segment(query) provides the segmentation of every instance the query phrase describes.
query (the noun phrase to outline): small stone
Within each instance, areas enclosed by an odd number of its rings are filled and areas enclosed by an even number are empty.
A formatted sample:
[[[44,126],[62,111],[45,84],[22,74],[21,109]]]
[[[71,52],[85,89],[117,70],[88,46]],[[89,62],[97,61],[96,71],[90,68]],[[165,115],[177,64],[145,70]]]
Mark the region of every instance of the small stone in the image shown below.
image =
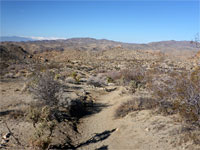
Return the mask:
[[[10,137],[11,135],[11,133],[8,133],[4,135],[3,138],[4,139],[6,139]]]
[[[114,87],[109,87],[105,88],[106,93],[107,92],[111,92],[116,90],[118,88]]]
[[[151,130],[148,128],[146,128],[145,131],[149,132]]]
[[[4,139],[1,141],[1,145],[2,143],[3,145],[9,142],[9,140],[8,139]]]
[[[112,83],[108,83],[108,86],[114,86],[116,84]]]
[[[17,88],[18,89],[15,89],[16,92],[21,90]]]
[[[75,79],[72,77],[67,77],[65,80],[66,83],[73,83],[71,84],[76,83]]]

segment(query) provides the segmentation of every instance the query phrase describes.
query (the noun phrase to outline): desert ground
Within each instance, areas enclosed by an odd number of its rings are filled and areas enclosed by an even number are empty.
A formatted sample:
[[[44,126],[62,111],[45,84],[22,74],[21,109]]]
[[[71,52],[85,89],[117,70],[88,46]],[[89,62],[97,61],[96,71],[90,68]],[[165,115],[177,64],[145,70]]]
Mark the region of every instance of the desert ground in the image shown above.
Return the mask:
[[[132,48],[117,46],[98,50],[93,48],[87,50],[88,47],[79,49],[68,49],[43,51],[34,53],[39,46],[30,50],[27,43],[18,43],[6,42],[1,44],[1,59],[0,126],[0,149],[17,150],[49,149],[50,150],[70,149],[85,150],[200,150],[200,54],[198,50],[190,51],[181,51],[165,52],[157,50],[129,50]]]

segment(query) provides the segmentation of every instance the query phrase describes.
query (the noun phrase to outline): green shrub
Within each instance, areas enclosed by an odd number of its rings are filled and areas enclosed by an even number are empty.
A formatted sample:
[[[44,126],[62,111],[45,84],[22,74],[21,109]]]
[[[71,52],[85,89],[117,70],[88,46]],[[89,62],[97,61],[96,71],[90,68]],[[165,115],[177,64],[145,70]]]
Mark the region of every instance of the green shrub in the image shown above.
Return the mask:
[[[80,76],[77,76],[79,75],[75,72],[72,72],[71,76],[78,84],[80,81]]]

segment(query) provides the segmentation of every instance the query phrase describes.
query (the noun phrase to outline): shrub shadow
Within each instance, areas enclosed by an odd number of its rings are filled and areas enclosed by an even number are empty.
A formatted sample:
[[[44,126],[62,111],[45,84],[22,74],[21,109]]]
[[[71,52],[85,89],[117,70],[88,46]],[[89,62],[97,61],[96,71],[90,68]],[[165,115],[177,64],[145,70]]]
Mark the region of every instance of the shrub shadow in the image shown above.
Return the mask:
[[[0,117],[3,116],[9,115],[11,113],[15,112],[15,110],[7,110],[5,111],[1,111],[0,113]]]
[[[113,130],[105,130],[104,132],[100,133],[95,133],[95,135],[89,139],[84,142],[81,143],[77,145],[76,146],[71,144],[71,141],[69,141],[64,145],[53,145],[49,147],[49,150],[51,149],[51,150],[55,149],[53,150],[67,150],[65,149],[75,150],[84,146],[85,146],[96,143],[103,141],[109,137],[115,130],[116,132],[116,129],[111,129]],[[108,146],[106,145],[105,145],[101,146],[102,147],[95,149],[98,150],[108,150]]]
[[[105,130],[105,131],[101,133],[97,133],[91,138],[86,141],[81,143],[77,146],[75,147],[76,149],[81,147],[84,146],[85,146],[95,143],[102,141],[108,138],[116,129],[111,129],[113,130]],[[104,146],[100,148],[102,149],[104,147],[104,150],[106,146]],[[99,147],[98,149],[100,149]]]
[[[100,147],[94,150],[108,150],[108,145],[104,145]]]
[[[86,105],[86,111],[84,116],[82,117],[88,117],[88,116],[96,114],[100,112],[105,108],[109,107],[111,105],[99,103],[91,103],[93,104],[90,103]]]

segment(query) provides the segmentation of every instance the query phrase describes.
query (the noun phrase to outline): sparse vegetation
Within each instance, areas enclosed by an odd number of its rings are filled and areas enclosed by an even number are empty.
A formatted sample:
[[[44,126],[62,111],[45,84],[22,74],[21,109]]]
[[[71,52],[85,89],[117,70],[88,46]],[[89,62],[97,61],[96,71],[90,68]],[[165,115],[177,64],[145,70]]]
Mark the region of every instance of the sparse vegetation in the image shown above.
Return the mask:
[[[105,76],[104,76],[101,74],[100,74],[96,76],[92,76],[88,79],[87,83],[90,85],[93,85],[95,87],[103,87],[107,84],[106,81],[107,81]]]
[[[137,68],[127,69],[118,71],[114,71],[108,72],[106,75],[108,79],[109,77],[109,79],[117,82],[117,80],[118,82],[119,80],[122,85],[129,85],[131,81],[132,82],[135,82],[135,86],[139,87],[139,84],[143,84],[145,75],[145,69],[141,67],[135,67]]]
[[[122,103],[116,111],[115,114],[115,118],[120,118],[125,116],[129,113],[133,112],[134,111],[149,109],[155,108],[158,105],[156,100],[155,99],[147,98],[135,98],[132,100],[130,100],[126,102]]]
[[[120,124],[118,128],[123,132],[125,126],[129,132],[129,124],[123,123],[123,118],[131,112],[137,111],[125,119],[129,119],[135,115],[139,118],[135,125],[141,125],[140,131],[144,129],[150,135],[155,131],[162,135],[162,131],[165,130],[165,135],[164,139],[170,138],[167,128],[174,128],[173,125],[177,127],[175,138],[180,139],[179,143],[173,139],[175,144],[183,145],[188,142],[194,145],[199,145],[200,108],[199,98],[200,88],[200,68],[187,61],[188,65],[183,61],[172,60],[169,56],[160,53],[137,51],[130,51],[118,48],[118,49],[113,48],[108,50],[95,52],[74,50],[59,52],[52,49],[48,52],[35,54],[29,58],[25,61],[23,57],[19,57],[23,63],[10,61],[1,64],[5,72],[1,74],[6,88],[2,87],[2,105],[0,107],[0,119],[9,121],[9,125],[14,123],[12,129],[16,132],[20,142],[34,149],[55,149],[65,149],[69,148],[73,149],[81,137],[78,133],[86,130],[77,124],[84,123],[86,116],[96,113],[100,113],[86,119],[92,131],[99,126],[103,129],[107,130],[107,125],[113,124],[113,112],[115,117]],[[93,142],[97,142],[101,139],[107,138],[106,135],[99,134],[94,138],[88,137],[87,141],[77,145],[86,146]],[[188,130],[178,132],[178,126],[187,126]],[[0,124],[0,132],[4,131],[5,127]],[[94,121],[89,119],[95,117],[95,124],[93,128]],[[151,116],[147,116],[151,109],[152,113]],[[99,114],[103,116],[98,120]],[[27,132],[28,137],[26,137],[24,132]],[[117,104],[121,105],[116,109]],[[138,123],[145,123],[143,126]],[[158,121],[153,118],[159,118]],[[127,101],[132,96],[134,97]],[[164,122],[165,118],[168,121]],[[119,122],[122,121],[123,125]]]

